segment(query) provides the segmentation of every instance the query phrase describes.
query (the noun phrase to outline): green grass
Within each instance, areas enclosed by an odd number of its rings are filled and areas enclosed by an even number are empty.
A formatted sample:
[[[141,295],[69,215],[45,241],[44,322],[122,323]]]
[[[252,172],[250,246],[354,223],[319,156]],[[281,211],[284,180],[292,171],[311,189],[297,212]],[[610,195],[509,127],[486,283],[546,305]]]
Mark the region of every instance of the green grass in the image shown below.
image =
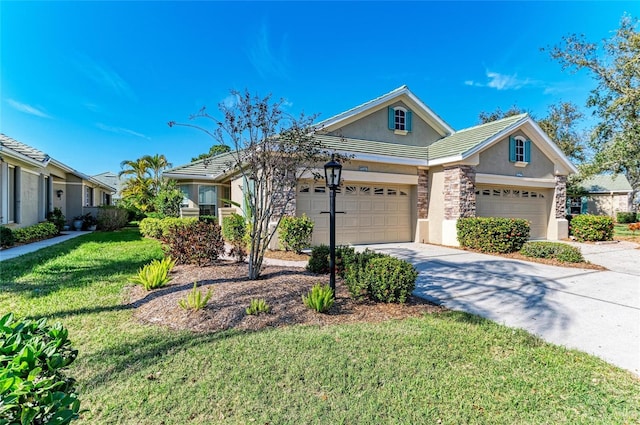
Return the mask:
[[[640,243],[640,231],[636,231],[635,234],[628,229],[628,224],[614,224],[614,239],[617,237],[624,237],[629,240],[635,241]]]
[[[142,325],[133,320],[131,310],[122,304],[124,287],[140,266],[163,255],[157,242],[141,239],[135,230],[85,235],[37,253],[0,263],[0,316],[8,309],[25,316],[48,316],[63,322],[80,354],[69,373],[78,379],[82,406],[89,410],[79,423],[94,424],[206,424],[217,423],[242,424],[374,424],[383,423],[504,424],[566,423],[570,424],[640,423],[640,383],[637,378],[596,358],[545,343],[523,331],[510,329],[472,315],[451,312],[402,321],[325,327],[300,326],[249,333],[230,331],[213,334],[195,334]]]

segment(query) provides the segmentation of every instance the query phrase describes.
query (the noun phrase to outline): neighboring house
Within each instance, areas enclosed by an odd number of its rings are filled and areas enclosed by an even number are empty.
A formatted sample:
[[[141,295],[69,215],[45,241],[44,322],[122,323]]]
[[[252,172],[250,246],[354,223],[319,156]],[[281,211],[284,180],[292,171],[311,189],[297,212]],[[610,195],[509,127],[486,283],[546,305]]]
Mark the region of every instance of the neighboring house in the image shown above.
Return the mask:
[[[343,165],[343,183],[337,196],[337,210],[346,213],[337,215],[337,243],[344,244],[411,241],[458,246],[456,224],[459,218],[481,216],[524,218],[531,222],[531,238],[556,240],[568,237],[568,224],[566,218],[566,177],[578,170],[527,113],[456,131],[412,93],[405,85],[393,91],[318,124],[323,129],[315,135],[327,149],[354,156],[352,160]],[[230,194],[233,201],[242,204],[242,181],[227,172],[229,155],[198,161],[168,170],[163,176],[178,180],[185,195],[185,204],[193,213],[214,212]],[[320,180],[300,179],[295,200],[289,212],[298,215],[306,214],[315,221],[313,244],[328,243],[328,215],[321,212],[328,209],[328,190]],[[317,164],[320,172],[323,164]]]
[[[81,173],[58,161],[41,151],[0,133],[0,224],[12,227],[22,227],[45,221],[47,213],[59,207],[69,222],[76,216],[90,212],[95,215],[99,205],[111,205],[111,197],[114,191],[112,187]]]
[[[632,211],[632,198],[633,189],[625,176],[621,174],[616,176],[603,174],[593,176],[580,183],[579,187],[586,192],[586,196],[576,197],[570,197],[568,200],[568,213],[573,215],[576,214],[584,214],[607,215],[615,218],[617,212],[627,212]]]
[[[115,173],[108,171],[96,175],[90,176],[94,179],[111,187],[115,189],[115,192],[112,196],[112,201],[114,204],[121,199],[121,193],[123,185],[123,180]]]

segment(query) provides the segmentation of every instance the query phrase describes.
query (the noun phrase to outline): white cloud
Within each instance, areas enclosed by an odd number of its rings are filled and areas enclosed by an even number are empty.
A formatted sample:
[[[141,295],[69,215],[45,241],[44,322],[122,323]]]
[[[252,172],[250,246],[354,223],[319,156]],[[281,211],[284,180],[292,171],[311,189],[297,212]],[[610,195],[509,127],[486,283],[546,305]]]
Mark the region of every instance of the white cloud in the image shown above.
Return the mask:
[[[533,80],[529,78],[519,78],[517,74],[510,75],[487,70],[486,72],[487,82],[480,82],[472,80],[463,81],[465,85],[477,87],[486,87],[493,88],[500,91],[505,90],[517,90],[526,87],[540,87],[545,86],[539,81]]]
[[[87,57],[81,57],[76,63],[78,69],[90,79],[99,84],[111,90],[120,96],[128,98],[132,100],[137,100],[137,97],[129,85],[118,73],[107,66],[99,64]]]
[[[230,94],[221,101],[222,104],[227,108],[232,108],[236,106],[239,102],[239,95],[236,95]]]
[[[260,75],[264,78],[268,78],[275,77],[284,79],[288,78],[288,63],[287,56],[288,46],[286,37],[283,38],[279,49],[275,49],[272,45],[269,30],[266,24],[263,24],[259,33],[253,43],[249,48],[248,55],[249,60]]]
[[[151,140],[151,138],[141,133],[126,128],[110,126],[99,122],[95,125],[100,129],[109,132],[120,134],[131,135],[149,140]]]
[[[17,110],[28,114],[43,118],[51,118],[51,116],[44,112],[41,108],[37,108],[28,104],[17,101],[13,99],[6,99],[7,103],[12,107]]]

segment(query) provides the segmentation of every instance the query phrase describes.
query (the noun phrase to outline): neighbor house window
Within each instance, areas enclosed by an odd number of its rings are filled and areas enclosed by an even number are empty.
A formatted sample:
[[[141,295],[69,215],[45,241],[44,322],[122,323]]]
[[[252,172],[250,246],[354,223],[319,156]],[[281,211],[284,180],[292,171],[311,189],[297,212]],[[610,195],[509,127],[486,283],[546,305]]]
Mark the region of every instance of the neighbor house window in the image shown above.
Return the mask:
[[[85,206],[91,206],[93,205],[94,195],[94,189],[90,187],[86,186],[85,187]]]
[[[18,186],[18,182],[16,176],[19,172],[19,168],[10,166],[8,169],[8,222],[18,222],[17,217],[18,217],[17,208],[17,194],[19,193]]]
[[[180,184],[179,189],[183,196],[180,206],[185,208],[189,206],[189,187],[185,185],[181,185]]]
[[[209,186],[201,185],[198,190],[199,212],[201,216],[203,215],[216,216],[217,190],[217,186]]]
[[[520,136],[514,137],[509,137],[509,158],[510,162],[521,163],[529,163],[530,159],[531,141],[527,140]]]
[[[388,129],[401,132],[410,132],[412,129],[412,112],[402,107],[390,107],[388,110]]]

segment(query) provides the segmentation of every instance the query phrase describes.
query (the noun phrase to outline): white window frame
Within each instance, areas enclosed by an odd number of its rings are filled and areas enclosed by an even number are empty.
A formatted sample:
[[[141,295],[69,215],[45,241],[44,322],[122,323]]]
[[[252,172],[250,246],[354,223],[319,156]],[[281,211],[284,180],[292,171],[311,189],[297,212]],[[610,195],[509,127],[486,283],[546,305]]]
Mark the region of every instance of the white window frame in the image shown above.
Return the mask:
[[[199,184],[198,187],[198,206],[200,215],[211,215],[217,217],[218,197],[218,185],[213,185]],[[214,197],[214,203],[205,203],[201,202],[201,188],[213,189],[215,194]],[[202,209],[203,205],[206,206],[214,206],[211,208],[212,214],[202,214]]]
[[[403,131],[401,132],[407,131],[406,125],[407,113],[407,109],[400,107],[394,107],[394,127],[396,131]]]
[[[515,159],[516,163],[525,163],[525,145],[526,141],[523,137],[519,136],[517,136],[513,139],[515,139]]]

